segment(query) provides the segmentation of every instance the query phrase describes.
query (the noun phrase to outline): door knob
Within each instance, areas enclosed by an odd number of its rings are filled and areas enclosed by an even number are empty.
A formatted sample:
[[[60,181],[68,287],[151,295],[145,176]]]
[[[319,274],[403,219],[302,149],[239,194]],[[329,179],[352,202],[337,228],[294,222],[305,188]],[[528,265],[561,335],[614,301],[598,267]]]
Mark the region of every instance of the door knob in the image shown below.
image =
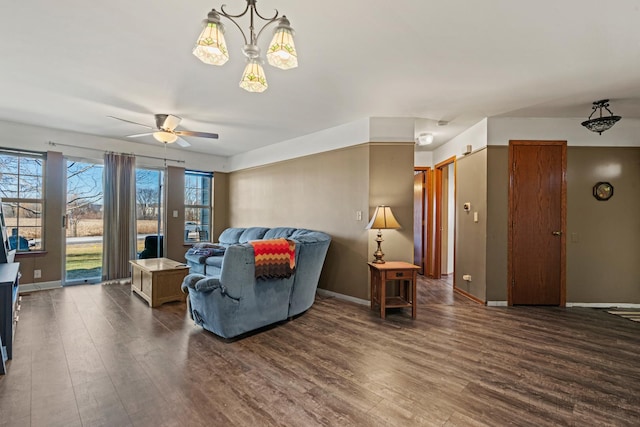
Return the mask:
[[[555,236],[560,236],[562,235],[562,231],[554,231],[551,233]]]

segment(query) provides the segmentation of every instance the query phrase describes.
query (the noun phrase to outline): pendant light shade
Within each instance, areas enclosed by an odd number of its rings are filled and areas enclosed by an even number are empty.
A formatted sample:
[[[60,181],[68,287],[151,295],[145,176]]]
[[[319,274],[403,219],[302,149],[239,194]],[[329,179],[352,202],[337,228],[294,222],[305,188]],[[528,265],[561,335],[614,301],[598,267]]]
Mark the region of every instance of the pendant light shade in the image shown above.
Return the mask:
[[[613,114],[609,108],[609,99],[605,99],[593,102],[592,112],[588,119],[580,124],[593,132],[596,132],[601,135],[605,131],[611,128],[617,122],[621,119],[621,117]],[[599,112],[599,116],[595,118],[591,118],[597,110]],[[610,115],[603,115],[603,107]]]
[[[287,18],[283,16],[280,21],[279,25],[276,29],[272,40],[267,51],[267,59],[270,65],[285,70],[297,67],[298,66],[297,55],[293,38],[293,31]]]
[[[244,89],[250,92],[264,92],[268,87],[264,71],[259,59],[255,58],[249,58],[241,79],[239,86]]]
[[[194,55],[203,62],[207,64],[220,66],[227,62],[229,58],[228,52],[224,35],[224,28],[220,21],[218,13],[212,10],[209,14],[204,27],[200,35],[197,40],[196,45],[193,50]]]

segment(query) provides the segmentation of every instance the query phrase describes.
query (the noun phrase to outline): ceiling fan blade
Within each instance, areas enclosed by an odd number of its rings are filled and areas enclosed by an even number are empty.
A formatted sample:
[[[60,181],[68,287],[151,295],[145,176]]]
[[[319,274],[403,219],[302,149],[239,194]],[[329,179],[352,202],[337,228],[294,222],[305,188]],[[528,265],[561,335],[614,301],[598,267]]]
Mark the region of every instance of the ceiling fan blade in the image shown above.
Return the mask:
[[[191,146],[191,144],[185,140],[179,137],[177,137],[179,138],[175,141],[177,145],[178,145],[182,147],[187,147]]]
[[[137,125],[145,127],[150,129],[154,129],[154,128],[145,124],[143,124],[120,118],[113,116],[106,116],[120,121],[121,121]]]
[[[156,114],[155,116],[157,128],[172,131],[179,125],[182,119],[178,116],[167,114]]]
[[[129,135],[125,136],[128,137],[133,138],[137,137],[141,137],[144,136],[153,135],[153,132],[148,132],[146,133],[137,134]]]
[[[212,138],[217,139],[219,138],[218,134],[214,133],[212,133],[191,131],[182,130],[184,131],[179,131],[173,132],[177,135],[192,136],[206,138]]]

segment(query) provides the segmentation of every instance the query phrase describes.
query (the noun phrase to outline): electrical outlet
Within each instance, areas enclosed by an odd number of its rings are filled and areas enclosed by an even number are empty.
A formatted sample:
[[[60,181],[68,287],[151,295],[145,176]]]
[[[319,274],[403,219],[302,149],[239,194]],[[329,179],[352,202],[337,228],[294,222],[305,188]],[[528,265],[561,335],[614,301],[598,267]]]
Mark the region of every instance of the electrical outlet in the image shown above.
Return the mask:
[[[41,273],[42,273],[40,269],[36,269],[35,271],[34,269],[34,275],[33,273],[34,279],[42,278],[41,277]]]
[[[463,280],[468,281],[468,282],[472,281],[472,276],[467,274],[463,275]]]
[[[362,219],[362,211],[356,211],[356,219],[357,221],[361,221]]]

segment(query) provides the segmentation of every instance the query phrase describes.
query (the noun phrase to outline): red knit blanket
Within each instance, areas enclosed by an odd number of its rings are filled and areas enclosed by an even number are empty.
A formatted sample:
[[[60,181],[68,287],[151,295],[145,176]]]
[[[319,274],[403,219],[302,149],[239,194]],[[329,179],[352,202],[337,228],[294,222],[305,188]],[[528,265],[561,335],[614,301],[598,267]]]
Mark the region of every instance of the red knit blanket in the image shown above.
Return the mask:
[[[295,272],[295,242],[284,238],[270,240],[258,240],[249,242],[254,247],[255,257],[255,277],[264,279],[277,278],[288,278]]]

